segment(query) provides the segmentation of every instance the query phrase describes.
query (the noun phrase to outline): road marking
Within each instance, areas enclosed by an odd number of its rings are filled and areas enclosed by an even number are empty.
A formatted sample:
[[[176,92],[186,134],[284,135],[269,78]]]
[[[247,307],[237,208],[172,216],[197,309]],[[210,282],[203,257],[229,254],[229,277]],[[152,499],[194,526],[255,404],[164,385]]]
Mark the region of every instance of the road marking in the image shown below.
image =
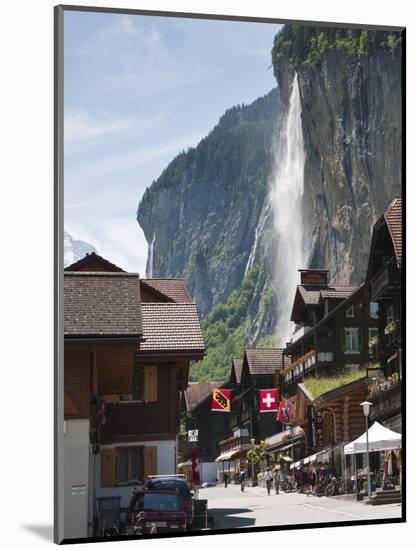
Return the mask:
[[[328,508],[321,506],[317,506],[305,503],[301,503],[300,505],[314,509],[318,509],[323,510],[328,512],[332,512],[344,515],[355,518],[362,519],[363,517],[367,517],[369,516],[364,516],[353,514],[346,512],[334,509]]]

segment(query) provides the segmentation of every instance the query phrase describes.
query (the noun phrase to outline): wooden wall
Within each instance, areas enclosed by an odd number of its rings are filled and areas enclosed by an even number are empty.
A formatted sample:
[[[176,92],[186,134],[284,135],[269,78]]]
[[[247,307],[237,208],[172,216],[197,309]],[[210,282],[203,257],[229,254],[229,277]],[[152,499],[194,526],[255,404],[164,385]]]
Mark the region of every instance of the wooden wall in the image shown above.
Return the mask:
[[[113,395],[118,396],[123,394],[132,395],[133,375],[134,352],[122,349],[111,349],[96,352],[96,359],[98,395]]]
[[[176,437],[179,419],[179,396],[177,378],[179,367],[174,363],[168,363],[152,364],[147,361],[144,365],[145,378],[152,378],[151,383],[145,393],[144,400],[114,404],[108,404],[106,413],[107,423],[101,430],[102,441],[109,443],[116,441],[131,441],[157,439],[171,439]]]
[[[88,351],[69,351],[65,350],[64,357],[64,418],[89,418],[89,393],[90,371],[90,366],[92,359],[92,354]]]

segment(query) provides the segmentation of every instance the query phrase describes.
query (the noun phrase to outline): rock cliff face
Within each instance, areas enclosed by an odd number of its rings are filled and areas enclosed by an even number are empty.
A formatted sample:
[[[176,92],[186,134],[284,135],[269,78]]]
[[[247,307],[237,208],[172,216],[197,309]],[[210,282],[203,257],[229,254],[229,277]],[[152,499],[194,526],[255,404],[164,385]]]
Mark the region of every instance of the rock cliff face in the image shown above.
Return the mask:
[[[216,305],[225,301],[229,295],[242,282],[248,263],[252,263],[254,254],[250,257],[256,237],[256,230],[268,190],[268,180],[273,154],[271,146],[279,121],[279,97],[276,89],[248,106],[235,107],[226,112],[212,132],[193,148],[175,158],[152,186],[147,189],[139,205],[137,218],[149,243],[153,242],[153,276],[184,276],[202,315],[206,314]]]
[[[273,65],[278,88],[249,106],[235,107],[226,112],[212,132],[195,148],[183,153],[173,160],[159,178],[146,191],[139,206],[137,218],[149,243],[153,242],[153,276],[184,276],[203,316],[213,312],[208,318],[215,330],[205,327],[212,347],[221,342],[221,356],[236,353],[236,345],[273,345],[278,309],[274,268],[278,251],[273,226],[273,210],[270,205],[270,181],[282,120],[288,105],[293,77],[297,72],[302,109],[301,119],[306,160],[302,211],[308,231],[308,267],[325,267],[330,270],[333,284],[357,284],[364,278],[373,224],[401,188],[402,109],[401,100],[401,44],[398,34],[297,29],[287,26],[276,39],[272,52]],[[222,379],[217,371],[212,379]],[[237,293],[227,301],[234,289]],[[232,334],[234,344],[228,346]]]
[[[354,35],[347,31],[338,37],[317,28],[315,34],[317,41],[321,40],[321,50],[315,48],[316,58],[311,63],[311,49],[305,41],[297,47],[303,57],[294,61],[292,53],[280,47],[281,52],[274,64],[275,74],[281,91],[282,101],[286,105],[294,72],[297,72],[302,105],[302,128],[306,155],[305,172],[304,214],[311,234],[310,245],[310,267],[327,267],[338,284],[356,284],[362,281],[369,252],[372,226],[393,198],[401,189],[402,152],[401,57],[400,37],[396,34],[358,32]],[[275,49],[279,50],[279,44],[275,44]]]

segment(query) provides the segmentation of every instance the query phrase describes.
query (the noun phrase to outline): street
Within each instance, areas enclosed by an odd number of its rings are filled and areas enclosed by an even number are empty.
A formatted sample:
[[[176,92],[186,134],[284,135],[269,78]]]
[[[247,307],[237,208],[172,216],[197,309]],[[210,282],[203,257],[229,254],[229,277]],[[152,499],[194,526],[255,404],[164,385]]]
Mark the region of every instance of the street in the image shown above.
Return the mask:
[[[319,497],[296,493],[282,493],[275,495],[273,491],[269,497],[265,488],[261,487],[246,487],[245,492],[241,493],[239,485],[229,485],[226,489],[222,486],[200,489],[199,494],[199,499],[208,499],[208,513],[213,519],[213,529],[226,529],[263,526],[296,524],[394,518],[401,518],[401,505],[370,506],[351,499]]]

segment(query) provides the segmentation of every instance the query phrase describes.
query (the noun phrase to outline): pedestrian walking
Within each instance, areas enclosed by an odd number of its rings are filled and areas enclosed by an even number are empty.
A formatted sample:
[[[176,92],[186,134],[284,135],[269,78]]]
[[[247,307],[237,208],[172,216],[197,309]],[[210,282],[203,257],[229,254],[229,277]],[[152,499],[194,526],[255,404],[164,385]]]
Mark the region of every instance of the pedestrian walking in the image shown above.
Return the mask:
[[[280,482],[280,472],[278,467],[276,467],[274,471],[274,478],[275,490],[275,494],[279,494]]]
[[[270,495],[271,488],[273,480],[273,475],[269,467],[267,467],[265,477],[266,484],[267,490],[268,495]]]
[[[240,488],[243,493],[245,488],[245,483],[246,475],[244,470],[241,470],[240,473]]]
[[[315,491],[316,479],[316,472],[315,467],[311,465],[309,471],[309,476],[308,474],[310,491],[313,495]]]
[[[224,480],[224,487],[227,488],[228,482],[229,477],[227,472],[224,472],[223,476]]]

